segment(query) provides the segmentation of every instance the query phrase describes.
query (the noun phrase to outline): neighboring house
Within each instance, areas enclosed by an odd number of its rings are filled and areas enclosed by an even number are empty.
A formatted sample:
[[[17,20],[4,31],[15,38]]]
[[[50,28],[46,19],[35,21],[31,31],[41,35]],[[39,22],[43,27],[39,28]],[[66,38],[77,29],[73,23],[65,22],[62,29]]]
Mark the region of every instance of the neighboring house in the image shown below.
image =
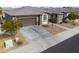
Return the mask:
[[[69,13],[71,12],[75,12],[78,16],[79,14],[79,7],[63,7],[69,11]]]
[[[67,10],[64,8],[53,8],[51,7],[47,8],[41,7],[43,8],[37,7],[33,7],[25,6],[27,7],[16,8],[12,10],[9,10],[5,11],[5,17],[7,20],[11,20],[15,18],[16,17],[20,20],[22,20],[24,26],[33,25],[47,25],[50,20],[53,20],[54,23],[60,23],[64,21],[64,19],[67,15],[68,10]]]
[[[63,22],[65,17],[67,17],[68,10],[64,8],[48,8],[48,12],[51,16],[52,18],[49,19],[53,19],[54,24],[55,23],[59,23]]]

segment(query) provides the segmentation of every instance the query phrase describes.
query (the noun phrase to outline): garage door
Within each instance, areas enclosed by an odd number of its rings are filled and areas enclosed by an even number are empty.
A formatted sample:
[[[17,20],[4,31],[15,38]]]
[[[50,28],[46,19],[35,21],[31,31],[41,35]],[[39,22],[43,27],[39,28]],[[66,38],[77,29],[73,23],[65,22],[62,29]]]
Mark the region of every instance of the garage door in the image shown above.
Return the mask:
[[[34,17],[28,17],[24,18],[20,18],[21,22],[22,20],[23,26],[26,26],[35,25],[36,18]]]

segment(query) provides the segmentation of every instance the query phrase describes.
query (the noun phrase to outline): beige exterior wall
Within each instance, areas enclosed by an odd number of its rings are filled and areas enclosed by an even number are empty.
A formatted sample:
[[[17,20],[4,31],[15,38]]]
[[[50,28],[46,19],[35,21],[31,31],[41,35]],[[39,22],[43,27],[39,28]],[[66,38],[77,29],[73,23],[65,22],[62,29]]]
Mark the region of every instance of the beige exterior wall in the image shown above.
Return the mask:
[[[61,15],[57,15],[57,23],[59,23],[63,22],[63,14],[59,14]]]

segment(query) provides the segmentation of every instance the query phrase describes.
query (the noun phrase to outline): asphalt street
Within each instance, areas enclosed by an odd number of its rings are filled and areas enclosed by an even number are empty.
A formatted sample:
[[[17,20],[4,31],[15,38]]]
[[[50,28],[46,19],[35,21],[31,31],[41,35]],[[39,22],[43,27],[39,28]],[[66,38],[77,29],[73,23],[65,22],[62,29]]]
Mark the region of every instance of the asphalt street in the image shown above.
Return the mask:
[[[60,43],[56,45],[51,47],[41,53],[79,53],[79,34],[76,35]]]

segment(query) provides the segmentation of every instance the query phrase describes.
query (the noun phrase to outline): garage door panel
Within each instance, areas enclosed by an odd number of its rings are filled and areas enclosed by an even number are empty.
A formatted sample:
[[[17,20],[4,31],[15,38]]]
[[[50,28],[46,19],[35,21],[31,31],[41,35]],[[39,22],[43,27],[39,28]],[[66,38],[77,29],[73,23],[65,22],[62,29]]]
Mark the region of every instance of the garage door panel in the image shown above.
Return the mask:
[[[22,19],[23,26],[28,26],[36,24],[35,23],[36,18],[22,18],[21,21]]]

